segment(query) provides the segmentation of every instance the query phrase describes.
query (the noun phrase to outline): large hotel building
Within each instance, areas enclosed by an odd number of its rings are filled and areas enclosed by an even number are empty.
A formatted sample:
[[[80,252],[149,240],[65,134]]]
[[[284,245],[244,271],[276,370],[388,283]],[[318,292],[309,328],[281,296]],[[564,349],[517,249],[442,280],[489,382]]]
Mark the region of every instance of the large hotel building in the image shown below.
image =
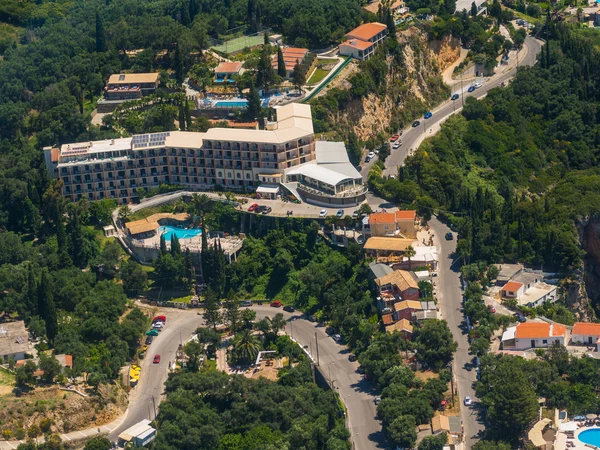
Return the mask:
[[[163,184],[180,185],[189,190],[210,190],[219,187],[225,190],[255,191],[262,196],[274,198],[278,195],[293,195],[302,200],[325,205],[352,205],[364,201],[365,189],[360,175],[350,163],[343,143],[321,142],[315,141],[310,106],[294,103],[277,108],[277,122],[268,123],[265,130],[253,130],[222,128],[213,128],[204,133],[176,131],[148,134],[109,140],[69,144],[44,149],[45,162],[51,174],[63,181],[63,194],[74,201],[87,197],[90,201],[110,198],[124,204],[139,201],[139,187],[146,190]]]

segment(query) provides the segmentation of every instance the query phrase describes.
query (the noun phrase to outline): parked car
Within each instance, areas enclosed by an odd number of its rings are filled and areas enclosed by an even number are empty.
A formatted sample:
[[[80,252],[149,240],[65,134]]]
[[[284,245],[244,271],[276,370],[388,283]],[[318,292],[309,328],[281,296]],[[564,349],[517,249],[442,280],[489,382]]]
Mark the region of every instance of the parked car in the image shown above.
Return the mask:
[[[328,326],[330,327],[327,327],[325,331],[326,333],[327,334],[331,336],[335,334],[336,332],[336,330],[332,327]]]
[[[340,334],[335,334],[332,336],[335,341],[339,343],[340,341],[341,343],[342,338]]]
[[[399,137],[399,136],[400,135],[397,134],[393,135],[390,139],[391,142],[395,142]]]
[[[153,363],[156,364],[160,363],[160,360],[161,358],[159,354],[157,354],[154,356]]]
[[[480,89],[478,88],[482,87],[482,83],[478,82],[476,83],[472,86],[476,89]]]
[[[337,211],[336,215],[338,218],[342,218],[344,215],[344,211],[341,209]]]
[[[254,212],[259,205],[256,203],[254,203],[250,205],[248,209],[249,212]]]
[[[414,121],[412,125],[412,127],[418,127],[420,125],[420,121],[416,120],[418,121]]]
[[[401,141],[399,141],[395,143],[394,144],[392,147],[393,149],[397,149],[402,145]]]
[[[445,235],[445,239],[448,240],[453,240],[453,236],[452,232],[447,232]]]
[[[159,332],[159,331],[155,329],[148,330],[145,334],[149,336],[158,336]]]
[[[456,93],[452,95],[451,100],[453,100],[453,101],[458,99],[459,98],[459,94],[457,93]]]
[[[166,323],[166,317],[162,315],[154,317],[153,322],[153,323],[158,321]]]
[[[282,304],[280,300],[276,300],[270,303],[271,308],[272,307],[274,307],[278,308],[282,306]]]
[[[489,309],[491,313],[496,313],[496,310],[494,306],[493,305],[489,305]]]
[[[296,308],[290,305],[287,305],[283,307],[283,310],[287,312],[295,312],[296,310]]]
[[[164,323],[162,322],[157,322],[152,325],[152,328],[160,330],[161,329],[164,327]]]
[[[476,88],[473,86],[469,86],[468,91],[468,92],[472,92],[475,91]]]
[[[273,209],[269,206],[265,206],[262,210],[262,214],[269,214],[272,210]]]
[[[326,209],[322,209],[319,214],[319,217],[323,217],[327,216],[327,211]]]
[[[516,313],[515,316],[518,322],[523,323],[527,321],[526,317],[522,314],[520,313]]]
[[[374,400],[375,405],[379,405],[381,401],[381,398],[380,397],[376,397]]]
[[[372,151],[368,153],[368,156],[371,158],[375,157],[375,152]]]
[[[371,159],[372,158],[367,155],[365,159],[366,164],[367,163],[370,162]]]
[[[348,359],[352,362],[357,361],[357,356],[354,354],[350,354]]]
[[[253,305],[252,301],[242,301],[240,304],[241,307],[249,307]]]
[[[467,395],[464,399],[464,405],[467,406],[471,406],[472,404],[472,399],[468,396]]]
[[[145,341],[146,346],[151,344],[153,340],[153,336],[148,335]]]
[[[258,214],[260,214],[264,211],[263,210],[267,208],[265,205],[260,205],[256,207],[254,211],[255,212]]]
[[[428,111],[428,112],[425,113],[424,118],[425,119],[430,119],[432,117],[432,113]]]
[[[359,215],[358,210],[355,210],[352,215],[353,219],[358,219],[359,217]]]

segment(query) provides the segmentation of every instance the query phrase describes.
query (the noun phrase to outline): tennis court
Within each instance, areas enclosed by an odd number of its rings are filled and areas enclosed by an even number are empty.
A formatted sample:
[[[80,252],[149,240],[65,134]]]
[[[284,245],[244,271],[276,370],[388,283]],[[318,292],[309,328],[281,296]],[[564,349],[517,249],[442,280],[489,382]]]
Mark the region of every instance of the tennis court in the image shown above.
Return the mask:
[[[238,52],[247,47],[254,47],[263,44],[264,40],[264,35],[262,33],[254,35],[248,36],[243,36],[227,41],[222,44],[212,47],[212,49],[218,51],[223,52],[228,54]]]

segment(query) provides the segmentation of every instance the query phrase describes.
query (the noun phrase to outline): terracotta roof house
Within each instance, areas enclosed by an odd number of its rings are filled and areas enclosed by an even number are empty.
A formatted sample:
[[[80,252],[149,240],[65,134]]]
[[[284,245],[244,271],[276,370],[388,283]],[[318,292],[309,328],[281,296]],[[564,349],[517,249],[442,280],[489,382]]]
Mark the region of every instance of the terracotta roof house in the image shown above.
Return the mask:
[[[389,292],[394,296],[403,300],[418,300],[419,296],[419,288],[416,278],[412,272],[401,270],[396,270],[375,280],[375,282],[379,289],[380,293],[385,292]]]
[[[339,46],[339,53],[344,56],[351,56],[361,61],[369,59],[374,53],[375,49],[383,40],[388,34],[388,30],[386,25],[376,22],[363,24],[346,34],[348,39]]]
[[[405,238],[415,239],[418,229],[418,222],[415,210],[403,210],[394,212],[383,212],[371,214],[363,219],[363,234],[370,236],[379,236]]]
[[[287,47],[282,48],[282,52],[286,70],[286,78],[291,79],[293,75],[293,71],[297,63],[298,64],[302,64],[306,59],[309,54],[309,50],[307,48]],[[277,73],[278,67],[278,58],[276,53],[272,59],[272,64],[273,68]]]
[[[592,345],[598,347],[600,336],[600,323],[577,322],[574,325],[571,332],[571,344],[580,343],[586,345]]]
[[[413,331],[413,326],[409,321],[405,319],[401,319],[401,320],[385,327],[386,332],[391,334],[397,331],[402,334],[405,339],[411,339]]]
[[[400,320],[405,319],[411,321],[413,320],[413,317],[416,312],[422,311],[422,306],[420,302],[413,300],[404,300],[394,304],[394,316],[396,320]]]
[[[242,73],[243,69],[242,70],[243,63],[234,61],[235,62],[223,62],[219,63],[215,70],[215,83],[232,83],[236,81],[233,78],[233,77]]]
[[[525,322],[517,325],[514,329],[514,350],[523,350],[531,348],[547,348],[557,343],[561,345],[565,345],[567,333],[566,326],[559,324],[551,324],[544,322]],[[505,339],[505,335],[503,335],[503,343]],[[509,329],[505,334],[511,330]]]

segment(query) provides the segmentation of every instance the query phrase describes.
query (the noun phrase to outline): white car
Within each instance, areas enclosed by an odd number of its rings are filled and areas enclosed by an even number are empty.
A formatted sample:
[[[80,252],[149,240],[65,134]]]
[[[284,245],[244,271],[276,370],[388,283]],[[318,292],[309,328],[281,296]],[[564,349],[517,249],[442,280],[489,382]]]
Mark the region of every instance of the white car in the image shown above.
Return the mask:
[[[152,328],[158,329],[162,329],[164,327],[164,323],[162,322],[155,322],[152,326]]]
[[[327,211],[326,209],[322,209],[319,214],[319,217],[325,217],[327,215]]]
[[[478,88],[482,87],[482,83],[476,82],[478,83],[476,83],[472,86],[476,89],[480,89]]]
[[[395,143],[392,147],[393,149],[397,149],[401,146],[401,142],[399,141]]]
[[[375,405],[379,405],[381,401],[381,398],[380,397],[376,397],[374,401]]]
[[[464,399],[464,405],[467,406],[471,406],[472,404],[472,399],[468,396],[467,395]]]
[[[371,158],[375,157],[375,154],[372,150],[370,153],[369,151],[368,157]]]

